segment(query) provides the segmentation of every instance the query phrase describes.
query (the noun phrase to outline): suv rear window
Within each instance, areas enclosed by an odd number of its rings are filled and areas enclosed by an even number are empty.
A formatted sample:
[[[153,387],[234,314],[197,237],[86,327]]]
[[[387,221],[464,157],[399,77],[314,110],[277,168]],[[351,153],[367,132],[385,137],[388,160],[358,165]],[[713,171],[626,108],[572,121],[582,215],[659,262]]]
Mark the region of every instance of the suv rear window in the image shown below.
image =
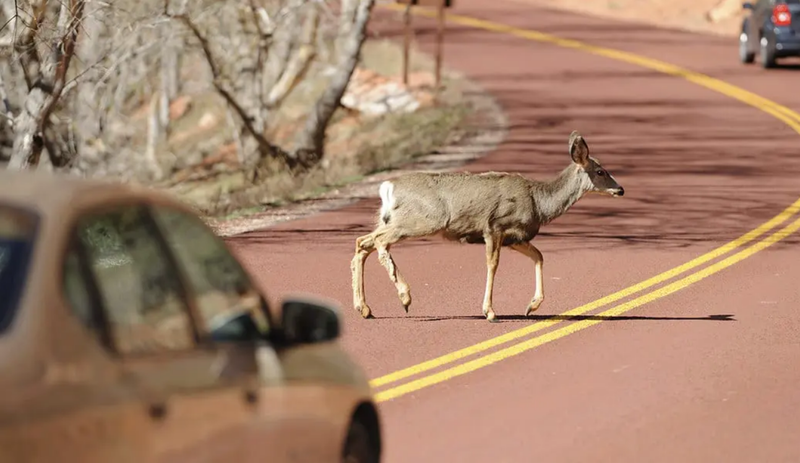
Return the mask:
[[[0,333],[4,332],[10,325],[16,311],[26,283],[28,267],[37,229],[38,216],[30,211],[0,203]]]

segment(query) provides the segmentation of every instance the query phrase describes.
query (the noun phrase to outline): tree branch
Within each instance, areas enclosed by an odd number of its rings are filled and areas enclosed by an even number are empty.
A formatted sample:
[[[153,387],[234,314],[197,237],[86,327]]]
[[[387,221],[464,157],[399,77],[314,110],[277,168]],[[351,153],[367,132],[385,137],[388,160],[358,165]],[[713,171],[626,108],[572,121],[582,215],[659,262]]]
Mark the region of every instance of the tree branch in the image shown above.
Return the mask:
[[[296,38],[296,32],[299,28],[298,13],[300,9],[304,6],[305,0],[290,0],[285,7],[282,15],[285,19],[281,22],[280,27],[274,26],[274,35],[271,39],[274,43],[270,50],[266,65],[266,70],[262,77],[262,85],[266,92],[274,87],[286,70],[286,66],[291,56],[291,52],[294,46]]]
[[[317,5],[309,5],[310,9],[304,25],[302,40],[295,55],[291,58],[277,83],[271,88],[265,103],[268,108],[276,108],[288,95],[307,71],[312,60],[315,54],[316,37],[319,26],[319,9]]]

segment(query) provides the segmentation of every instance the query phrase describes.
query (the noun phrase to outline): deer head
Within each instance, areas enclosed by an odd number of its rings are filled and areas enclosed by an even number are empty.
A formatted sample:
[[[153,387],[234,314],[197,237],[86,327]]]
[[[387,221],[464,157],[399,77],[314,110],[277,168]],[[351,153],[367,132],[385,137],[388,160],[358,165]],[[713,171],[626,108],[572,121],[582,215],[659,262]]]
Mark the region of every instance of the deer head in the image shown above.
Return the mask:
[[[573,163],[580,167],[582,174],[582,181],[587,188],[587,192],[604,194],[616,197],[624,195],[624,190],[622,186],[618,184],[612,175],[603,167],[599,161],[590,155],[589,147],[584,139],[576,129],[570,134],[569,141],[569,150]]]

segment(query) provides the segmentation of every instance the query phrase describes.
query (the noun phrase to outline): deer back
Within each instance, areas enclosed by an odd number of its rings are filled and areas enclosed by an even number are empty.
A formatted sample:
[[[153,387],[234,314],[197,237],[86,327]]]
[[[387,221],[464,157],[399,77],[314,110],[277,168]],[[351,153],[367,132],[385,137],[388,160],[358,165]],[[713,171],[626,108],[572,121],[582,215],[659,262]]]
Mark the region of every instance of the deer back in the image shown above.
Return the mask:
[[[440,234],[448,239],[471,243],[483,243],[483,236],[488,233],[503,236],[505,245],[532,239],[539,230],[539,222],[531,191],[531,182],[517,174],[489,172],[476,174],[470,173],[413,173],[390,181],[391,187],[382,187],[382,197],[385,208],[388,203],[392,206],[386,209],[385,224],[402,231],[403,236],[418,236]]]

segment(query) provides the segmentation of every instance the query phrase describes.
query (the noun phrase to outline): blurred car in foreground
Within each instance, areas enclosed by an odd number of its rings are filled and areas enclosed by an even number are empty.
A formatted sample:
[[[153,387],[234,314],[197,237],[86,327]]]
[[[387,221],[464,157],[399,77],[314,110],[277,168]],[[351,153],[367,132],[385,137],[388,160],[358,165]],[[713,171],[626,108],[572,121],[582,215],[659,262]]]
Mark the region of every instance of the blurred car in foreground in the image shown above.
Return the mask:
[[[308,298],[285,299],[278,317],[270,311],[265,297],[222,240],[187,207],[165,195],[144,188],[41,174],[0,172],[0,462],[162,463],[329,462],[378,463],[382,449],[379,416],[366,375],[339,347],[340,321],[337,308]]]
[[[775,67],[777,58],[800,56],[800,0],[758,0],[754,2],[743,2],[743,8],[751,11],[750,15],[743,17],[739,41],[739,51],[740,61],[744,63],[754,63],[756,50],[758,50],[760,64],[765,68]]]

